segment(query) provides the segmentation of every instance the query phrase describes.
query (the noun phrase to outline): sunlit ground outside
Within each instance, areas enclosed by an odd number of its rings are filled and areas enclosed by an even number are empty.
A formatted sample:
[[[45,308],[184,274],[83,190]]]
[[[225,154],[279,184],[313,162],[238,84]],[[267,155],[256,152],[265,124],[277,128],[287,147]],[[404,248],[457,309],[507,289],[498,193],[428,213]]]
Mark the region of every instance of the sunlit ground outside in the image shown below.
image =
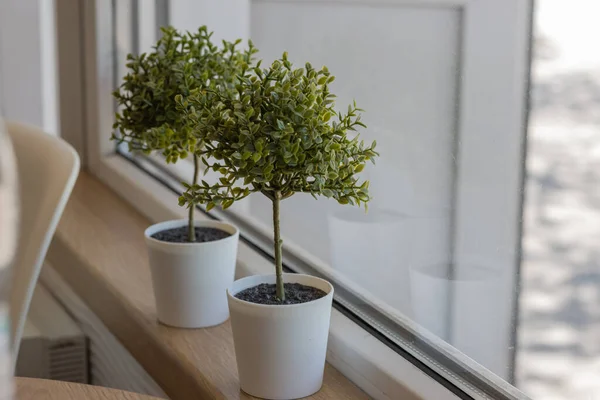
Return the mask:
[[[532,106],[528,138],[526,197],[524,213],[524,240],[516,373],[516,385],[535,400],[600,400],[600,22],[600,0],[537,0],[535,20],[534,60],[532,70]]]

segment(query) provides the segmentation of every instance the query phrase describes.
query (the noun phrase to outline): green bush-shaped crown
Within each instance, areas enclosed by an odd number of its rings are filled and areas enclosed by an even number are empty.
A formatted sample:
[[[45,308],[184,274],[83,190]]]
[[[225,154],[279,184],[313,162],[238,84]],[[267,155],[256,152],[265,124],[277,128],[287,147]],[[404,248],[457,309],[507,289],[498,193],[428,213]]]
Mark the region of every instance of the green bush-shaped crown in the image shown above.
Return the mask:
[[[160,151],[168,162],[175,162],[192,154],[195,166],[192,184],[197,181],[199,169],[198,161],[202,151],[202,145],[199,141],[200,135],[177,108],[175,101],[177,95],[189,96],[193,91],[217,88],[225,93],[235,89],[239,76],[244,74],[256,50],[250,41],[248,50],[242,51],[236,49],[241,40],[231,43],[224,40],[222,47],[218,47],[211,42],[212,33],[205,26],[201,26],[197,32],[181,34],[172,27],[162,29],[162,36],[150,52],[138,56],[128,55],[128,72],[121,87],[113,93],[121,110],[117,115],[113,128],[118,130],[112,137],[120,143],[127,143],[130,151],[138,150],[148,154],[154,151]],[[194,242],[193,215],[195,203],[189,203],[188,239]]]
[[[277,295],[280,300],[284,299],[281,256],[281,241],[279,231],[279,202],[299,192],[310,193],[313,197],[322,196],[333,198],[342,204],[360,205],[369,201],[368,182],[359,182],[357,175],[364,167],[366,162],[376,157],[375,142],[366,146],[353,131],[365,126],[360,119],[360,110],[353,103],[345,113],[334,111],[334,96],[328,89],[334,78],[325,67],[317,71],[308,62],[304,68],[294,69],[285,52],[282,58],[273,62],[270,68],[261,69],[260,64],[244,73],[233,91],[220,88],[197,91],[188,97],[177,96],[178,107],[201,136],[205,150],[203,160],[207,167],[222,174],[219,183],[211,185],[203,180],[200,184],[188,185],[188,189],[180,198],[181,203],[205,203],[209,209],[217,205],[226,208],[253,192],[261,192],[273,202],[276,249]]]

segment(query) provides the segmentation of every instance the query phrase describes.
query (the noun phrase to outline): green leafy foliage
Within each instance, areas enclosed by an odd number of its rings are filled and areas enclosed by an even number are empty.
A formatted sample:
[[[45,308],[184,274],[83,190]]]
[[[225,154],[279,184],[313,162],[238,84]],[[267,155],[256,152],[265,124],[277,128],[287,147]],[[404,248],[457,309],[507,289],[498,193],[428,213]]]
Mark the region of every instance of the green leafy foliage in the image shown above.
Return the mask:
[[[354,131],[359,127],[365,127],[356,104],[350,105],[344,113],[335,111],[335,95],[329,91],[329,85],[334,79],[325,66],[319,71],[307,63],[305,68],[293,68],[285,52],[281,59],[274,61],[269,68],[261,69],[259,63],[241,74],[234,91],[225,86],[195,90],[187,97],[180,95],[176,97],[178,109],[198,134],[203,144],[202,163],[221,175],[218,183],[210,184],[206,181],[188,186],[179,203],[206,203],[208,209],[218,206],[225,208],[254,192],[260,192],[273,202],[274,244],[277,299],[285,301],[285,294],[282,269],[282,242],[280,232],[280,202],[299,192],[332,198],[343,204],[360,205],[369,202],[368,181],[360,183],[357,176],[363,169],[367,161],[373,161],[376,156],[375,143],[365,144]]]
[[[174,99],[176,95],[188,96],[194,90],[219,87],[223,90],[233,90],[237,81],[237,76],[244,73],[256,50],[250,41],[247,51],[241,51],[236,48],[242,40],[231,43],[224,40],[220,48],[211,42],[212,32],[208,32],[207,26],[202,26],[195,32],[180,33],[172,27],[162,28],[162,35],[151,52],[142,54],[138,56],[128,55],[127,73],[120,88],[113,93],[118,105],[122,107],[116,118],[113,129],[119,130],[113,136],[114,140],[127,143],[130,150],[140,150],[148,154],[155,150],[160,150],[168,162],[175,162],[179,159],[201,151],[197,135],[178,111]]]
[[[221,87],[193,91],[189,97],[177,96],[178,108],[199,134],[205,149],[202,160],[206,166],[222,175],[219,183],[211,185],[206,182],[190,186],[181,198],[181,202],[206,203],[209,209],[215,206],[226,208],[253,192],[260,192],[271,199],[285,199],[299,192],[332,198],[343,204],[361,205],[369,200],[368,181],[359,183],[357,175],[364,168],[366,161],[373,161],[376,156],[375,143],[365,144],[354,131],[359,127],[366,127],[361,121],[360,110],[353,103],[344,113],[335,111],[335,95],[329,91],[329,85],[334,79],[325,66],[319,71],[307,63],[305,68],[294,69],[285,52],[282,58],[273,62],[269,68],[261,69],[260,63],[240,76],[234,92]]]
[[[128,55],[128,71],[121,86],[113,94],[122,111],[117,113],[113,129],[117,130],[111,139],[127,144],[130,151],[141,151],[149,155],[152,151],[160,151],[167,161],[173,163],[191,154],[194,162],[194,174],[191,184],[184,183],[188,188],[196,184],[199,171],[199,159],[203,153],[202,135],[197,132],[198,124],[191,125],[184,114],[179,111],[175,102],[175,96],[188,96],[194,91],[218,88],[224,93],[234,92],[239,77],[246,73],[253,56],[257,51],[250,41],[246,50],[242,51],[236,47],[241,43],[241,39],[234,42],[223,41],[220,48],[211,42],[212,33],[203,25],[194,33],[188,32],[183,34],[171,27],[162,29],[162,36],[150,52],[138,56]],[[188,235],[191,242],[195,242],[195,232],[193,223],[196,201],[179,203],[188,207]]]

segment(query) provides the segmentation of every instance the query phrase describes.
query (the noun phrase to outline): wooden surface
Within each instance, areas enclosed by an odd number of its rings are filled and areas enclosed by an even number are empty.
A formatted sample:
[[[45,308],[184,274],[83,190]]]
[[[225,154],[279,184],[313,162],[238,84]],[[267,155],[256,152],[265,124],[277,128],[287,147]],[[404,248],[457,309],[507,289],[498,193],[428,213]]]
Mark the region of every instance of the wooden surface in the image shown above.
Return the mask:
[[[150,222],[87,172],[82,171],[47,256],[56,270],[163,389],[172,400],[197,398],[208,399],[247,399],[252,397],[240,392],[232,337],[229,322],[216,327],[204,329],[179,329],[167,327],[157,322],[149,268],[143,233]],[[367,399],[368,396],[327,363],[323,388],[311,399]]]
[[[15,400],[117,400],[159,400],[157,398],[129,392],[93,386],[41,379],[23,378],[15,378],[15,386],[16,396]]]

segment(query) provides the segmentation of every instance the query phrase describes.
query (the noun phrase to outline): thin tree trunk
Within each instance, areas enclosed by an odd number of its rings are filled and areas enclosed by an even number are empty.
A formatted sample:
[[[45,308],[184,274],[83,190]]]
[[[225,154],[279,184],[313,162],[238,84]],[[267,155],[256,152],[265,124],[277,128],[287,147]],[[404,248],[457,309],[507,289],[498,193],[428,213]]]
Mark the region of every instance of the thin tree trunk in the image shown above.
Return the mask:
[[[188,221],[188,242],[195,242],[196,240],[194,221],[195,204],[191,204],[189,208]],[[198,155],[193,155],[194,163],[194,172],[192,184],[193,185],[197,184],[198,175],[199,171],[199,164]]]
[[[282,264],[282,242],[280,232],[280,209],[281,193],[276,190],[272,201],[273,207],[274,242],[275,265],[276,269],[276,296],[282,303],[285,299]]]

